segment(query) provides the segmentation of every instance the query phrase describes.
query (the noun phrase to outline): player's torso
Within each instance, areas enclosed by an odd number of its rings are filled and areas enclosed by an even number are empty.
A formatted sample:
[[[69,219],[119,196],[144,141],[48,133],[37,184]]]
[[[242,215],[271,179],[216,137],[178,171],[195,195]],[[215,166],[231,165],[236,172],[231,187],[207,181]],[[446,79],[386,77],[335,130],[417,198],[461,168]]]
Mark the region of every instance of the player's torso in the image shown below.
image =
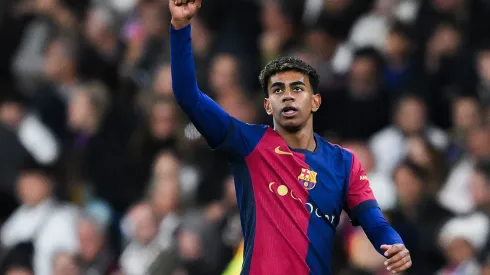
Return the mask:
[[[252,153],[247,157],[245,161],[249,171],[252,184],[254,201],[255,207],[255,227],[253,239],[253,251],[248,251],[253,255],[248,259],[250,266],[249,274],[328,274],[332,255],[333,240],[345,200],[348,173],[340,148],[317,141],[317,150],[313,152],[299,152],[290,150],[282,138],[276,133],[269,129]]]

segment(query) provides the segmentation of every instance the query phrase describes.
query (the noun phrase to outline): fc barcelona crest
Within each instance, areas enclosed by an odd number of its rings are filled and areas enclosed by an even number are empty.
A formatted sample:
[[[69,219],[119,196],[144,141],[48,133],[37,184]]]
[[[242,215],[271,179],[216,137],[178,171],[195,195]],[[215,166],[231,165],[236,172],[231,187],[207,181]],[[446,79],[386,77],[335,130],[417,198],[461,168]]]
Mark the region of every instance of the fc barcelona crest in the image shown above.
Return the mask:
[[[317,172],[315,172],[305,168],[302,168],[302,171],[298,177],[299,182],[305,187],[305,189],[309,190],[313,189],[316,185],[316,180]]]

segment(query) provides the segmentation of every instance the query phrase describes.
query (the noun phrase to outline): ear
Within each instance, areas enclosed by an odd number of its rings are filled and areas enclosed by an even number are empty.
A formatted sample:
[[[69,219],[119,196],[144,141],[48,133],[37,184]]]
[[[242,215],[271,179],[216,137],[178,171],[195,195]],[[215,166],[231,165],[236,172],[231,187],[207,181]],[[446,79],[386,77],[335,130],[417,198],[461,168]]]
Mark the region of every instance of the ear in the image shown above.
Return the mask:
[[[321,95],[319,94],[313,94],[312,97],[312,111],[313,113],[317,112],[320,107],[322,100]]]
[[[272,112],[272,107],[270,103],[269,98],[264,98],[264,108],[266,112],[268,115],[272,115],[273,111]]]

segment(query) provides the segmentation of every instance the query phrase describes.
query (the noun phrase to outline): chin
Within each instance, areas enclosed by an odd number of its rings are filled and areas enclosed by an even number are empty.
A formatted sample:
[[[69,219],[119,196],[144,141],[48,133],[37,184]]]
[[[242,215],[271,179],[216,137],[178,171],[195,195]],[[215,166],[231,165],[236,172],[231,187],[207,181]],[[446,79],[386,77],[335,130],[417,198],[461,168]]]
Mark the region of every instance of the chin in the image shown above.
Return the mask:
[[[288,132],[297,132],[301,130],[303,126],[303,124],[295,121],[294,120],[291,120],[287,121],[283,121],[277,124],[280,126],[280,127]]]

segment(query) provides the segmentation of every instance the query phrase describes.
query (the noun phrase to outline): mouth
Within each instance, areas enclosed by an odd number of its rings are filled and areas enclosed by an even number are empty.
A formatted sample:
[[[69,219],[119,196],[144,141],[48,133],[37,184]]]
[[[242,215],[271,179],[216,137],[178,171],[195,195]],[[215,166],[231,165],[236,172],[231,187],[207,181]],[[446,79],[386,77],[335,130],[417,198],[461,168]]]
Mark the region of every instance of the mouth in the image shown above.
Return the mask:
[[[286,106],[288,107],[284,107],[281,112],[285,117],[293,117],[298,111],[298,109],[294,107],[290,106]]]

